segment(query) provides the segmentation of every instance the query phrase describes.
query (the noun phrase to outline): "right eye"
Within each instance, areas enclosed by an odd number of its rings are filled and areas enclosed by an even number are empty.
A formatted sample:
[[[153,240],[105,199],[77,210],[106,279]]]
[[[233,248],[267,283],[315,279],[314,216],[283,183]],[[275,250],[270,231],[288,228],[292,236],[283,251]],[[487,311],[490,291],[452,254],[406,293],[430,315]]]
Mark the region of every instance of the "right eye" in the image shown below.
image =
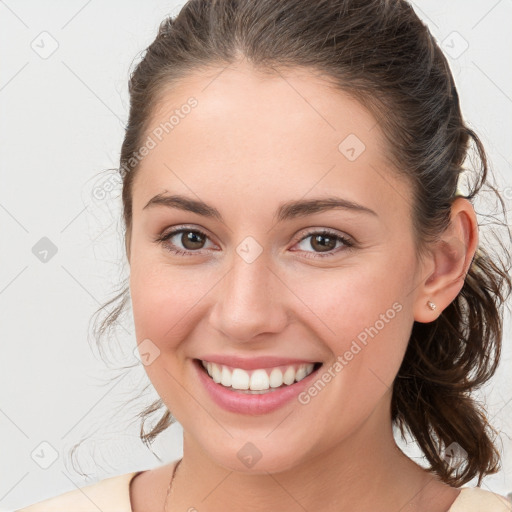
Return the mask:
[[[198,249],[202,249],[206,240],[208,239],[207,235],[200,230],[182,227],[159,235],[155,240],[156,243],[160,243],[169,251],[178,255],[191,255],[195,253],[200,253]],[[181,244],[181,247],[176,244]]]

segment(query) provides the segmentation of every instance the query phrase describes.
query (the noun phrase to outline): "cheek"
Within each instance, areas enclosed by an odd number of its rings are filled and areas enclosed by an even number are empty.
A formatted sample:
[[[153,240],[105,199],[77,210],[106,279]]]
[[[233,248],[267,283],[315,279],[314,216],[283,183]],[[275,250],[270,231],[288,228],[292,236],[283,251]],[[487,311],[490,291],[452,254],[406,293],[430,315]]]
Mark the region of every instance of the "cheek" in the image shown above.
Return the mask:
[[[299,292],[318,318],[314,322],[317,337],[332,353],[322,372],[301,397],[301,402],[310,416],[324,418],[326,430],[334,432],[342,438],[357,429],[383,399],[384,395],[389,395],[404,356],[410,334],[412,313],[404,299],[403,288],[397,281],[385,283],[381,286],[375,286],[375,273],[360,270],[337,280],[326,279],[315,282],[315,286],[303,286]]]
[[[398,262],[381,256],[375,258],[375,263],[334,272],[316,275],[310,279],[294,280],[298,284],[294,291],[315,315],[308,314],[310,326],[314,324],[316,337],[323,342],[332,354],[332,359],[342,361],[337,370],[342,370],[351,385],[343,388],[355,390],[352,385],[357,383],[356,391],[364,399],[368,382],[383,381],[378,387],[391,386],[405,354],[413,322],[410,288],[410,276],[405,273],[393,272],[388,269],[397,268],[410,268],[407,255]]]
[[[167,348],[171,348],[174,339],[178,343],[183,338],[186,330],[190,328],[191,319],[194,315],[194,310],[211,288],[208,284],[211,280],[211,269],[173,266],[160,262],[151,262],[147,264],[132,265],[130,276],[130,289],[134,319],[138,342],[145,338],[150,338],[159,346],[165,341]]]
[[[131,265],[130,282],[130,290],[137,343],[145,350],[140,350],[141,356],[149,347],[149,352],[157,355],[149,364],[145,363],[144,368],[151,382],[158,394],[180,423],[188,421],[186,417],[182,418],[180,412],[188,411],[187,415],[193,414],[194,419],[197,412],[190,412],[190,395],[183,387],[189,377],[186,372],[191,370],[183,366],[182,362],[184,355],[181,350],[187,346],[181,342],[188,339],[200,320],[201,300],[213,285],[208,283],[212,280],[211,272],[183,267],[174,267],[154,261],[143,264],[139,259],[136,265]]]
[[[342,340],[354,338],[376,324],[378,331],[389,330],[387,325],[400,323],[405,316],[402,312],[407,308],[407,302],[411,300],[407,298],[407,276],[403,274],[393,274],[386,265],[371,266],[367,265],[333,272],[329,274],[310,274],[310,278],[302,276],[301,279],[294,278],[294,292],[317,318],[317,324],[323,326],[322,333],[331,338]]]

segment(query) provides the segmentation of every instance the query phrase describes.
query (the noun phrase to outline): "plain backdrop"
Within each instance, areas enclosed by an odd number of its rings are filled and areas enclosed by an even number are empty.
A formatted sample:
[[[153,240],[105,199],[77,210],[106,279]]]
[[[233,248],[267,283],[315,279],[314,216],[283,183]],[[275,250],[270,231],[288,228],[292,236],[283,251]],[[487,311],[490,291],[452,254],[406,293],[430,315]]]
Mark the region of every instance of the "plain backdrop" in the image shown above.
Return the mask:
[[[11,510],[117,474],[154,467],[182,456],[181,427],[176,423],[156,441],[151,452],[140,442],[137,412],[159,396],[150,388],[141,394],[148,381],[141,364],[124,373],[115,367],[138,362],[132,351],[136,344],[131,316],[124,317],[108,367],[89,340],[89,319],[96,308],[112,296],[117,285],[129,272],[123,254],[118,183],[100,200],[92,192],[109,175],[100,172],[116,166],[128,112],[127,82],[132,63],[156,36],[158,24],[165,15],[177,13],[182,2],[129,0],[104,2],[85,0],[41,2],[33,0],[0,0],[0,238],[0,323],[1,327],[0,390],[0,510]],[[423,0],[413,4],[447,54],[458,88],[464,117],[483,139],[509,208],[512,201],[512,70],[511,1]],[[502,363],[494,380],[479,393],[487,405],[491,422],[501,433],[498,443],[503,454],[501,473],[485,479],[482,487],[504,495],[512,491],[512,392],[511,387],[512,353],[511,322],[507,316]],[[412,457],[420,456],[413,443],[403,447]]]

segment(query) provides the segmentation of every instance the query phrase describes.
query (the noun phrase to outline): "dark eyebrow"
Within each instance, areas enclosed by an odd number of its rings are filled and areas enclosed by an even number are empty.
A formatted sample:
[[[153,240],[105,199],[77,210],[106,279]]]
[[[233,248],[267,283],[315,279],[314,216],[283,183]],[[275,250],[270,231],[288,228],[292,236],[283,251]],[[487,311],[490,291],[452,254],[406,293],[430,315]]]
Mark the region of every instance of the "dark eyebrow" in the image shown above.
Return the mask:
[[[367,207],[345,199],[337,197],[326,197],[326,198],[294,200],[285,203],[280,206],[276,214],[278,222],[304,216],[311,215],[316,213],[333,209],[341,209],[363,213],[370,214],[377,217],[376,212]]]
[[[377,216],[377,214],[371,209],[351,201],[337,197],[328,197],[326,198],[293,200],[280,205],[274,217],[279,222],[309,215],[333,209],[343,209]],[[179,195],[167,195],[159,194],[155,196],[145,205],[143,209],[160,205],[192,212],[205,217],[214,218],[222,222],[224,222],[220,213],[217,209],[201,201]]]
[[[220,221],[223,222],[221,213],[215,208],[199,200],[192,199],[185,196],[175,195],[166,196],[162,194],[159,194],[150,199],[143,209],[160,205],[170,208],[175,208],[196,213],[196,214],[211,218],[215,218]]]

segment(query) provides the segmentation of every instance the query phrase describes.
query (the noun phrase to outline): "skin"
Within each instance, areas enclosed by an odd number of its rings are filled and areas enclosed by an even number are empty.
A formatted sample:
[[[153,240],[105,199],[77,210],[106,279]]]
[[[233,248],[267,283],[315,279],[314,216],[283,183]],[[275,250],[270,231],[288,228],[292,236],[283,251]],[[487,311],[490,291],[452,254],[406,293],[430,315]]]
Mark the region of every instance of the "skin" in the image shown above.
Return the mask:
[[[310,71],[297,69],[265,77],[242,60],[238,65],[196,73],[165,92],[153,115],[148,134],[193,95],[199,104],[142,159],[134,184],[132,229],[128,239],[131,296],[138,344],[148,338],[161,354],[145,367],[151,382],[184,431],[183,460],[174,480],[169,510],[223,511],[228,510],[420,511],[445,512],[460,493],[423,470],[399,450],[393,438],[390,415],[391,387],[405,353],[413,321],[432,322],[458,294],[478,243],[476,215],[466,199],[455,200],[450,227],[424,258],[419,259],[411,223],[410,184],[398,176],[385,158],[386,147],[376,119],[358,102],[327,84]],[[274,412],[251,417],[221,410],[198,384],[191,360],[206,353],[297,357],[330,365],[350,348],[351,342],[397,302],[402,308],[307,405],[294,400]],[[278,223],[272,216],[284,201],[330,195],[349,199],[375,211],[376,215],[335,209]],[[131,483],[133,511],[162,511],[173,464],[140,473]],[[206,202],[219,210],[225,222],[165,206],[143,209],[152,197],[161,193],[180,194]],[[171,239],[179,249],[189,249],[191,255],[176,255],[154,240],[159,234],[184,225],[207,235],[195,249],[178,234]],[[328,228],[356,242],[350,250],[339,241],[325,258],[305,230]],[[349,134],[355,134],[367,148],[352,162],[337,147]],[[249,235],[264,249],[256,260],[248,264],[235,249]],[[251,469],[243,465],[236,454],[249,441],[263,454]],[[426,305],[429,299],[438,306],[434,312]]]

